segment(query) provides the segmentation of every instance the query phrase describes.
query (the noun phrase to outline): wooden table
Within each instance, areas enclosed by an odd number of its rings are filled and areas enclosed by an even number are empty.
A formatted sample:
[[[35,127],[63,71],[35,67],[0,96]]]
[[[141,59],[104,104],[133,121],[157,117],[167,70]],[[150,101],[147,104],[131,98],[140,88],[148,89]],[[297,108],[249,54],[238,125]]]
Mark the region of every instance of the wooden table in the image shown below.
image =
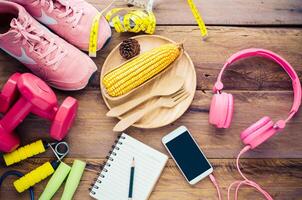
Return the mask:
[[[301,29],[302,21],[302,0],[255,0],[251,1],[237,0],[226,0],[196,1],[208,26],[209,32],[209,39],[202,43],[199,30],[186,2],[178,0],[169,0],[160,4],[155,11],[158,21],[157,34],[165,36],[177,41],[186,40],[184,46],[194,62],[197,73],[198,84],[196,93],[193,103],[187,111],[180,119],[168,126],[152,130],[145,130],[134,128],[129,128],[126,133],[167,154],[161,142],[163,136],[181,125],[186,125],[194,136],[214,167],[214,172],[226,198],[226,190],[229,184],[240,177],[236,170],[234,159],[243,146],[238,135],[241,131],[264,115],[270,116],[275,120],[285,116],[290,108],[292,100],[292,92],[291,83],[286,73],[274,63],[262,59],[254,58],[238,62],[231,67],[225,74],[223,78],[227,91],[234,93],[236,110],[231,128],[223,131],[217,130],[208,124],[209,105],[212,94],[211,89],[218,73],[227,58],[234,53],[242,49],[254,47],[269,49],[281,55],[292,64],[301,79],[302,75],[302,33]],[[284,131],[255,150],[244,155],[241,164],[246,175],[269,191],[274,198],[279,200],[302,199],[302,155],[301,134],[302,112],[299,112],[294,119],[290,121]],[[99,87],[99,77],[95,77],[91,84],[84,90],[76,92],[66,92],[56,91],[60,100],[69,95],[78,99],[80,104],[78,117],[69,135],[66,139],[69,143],[71,150],[66,162],[71,164],[74,159],[86,160],[88,168],[97,170],[99,165],[103,162],[117,134],[111,131],[117,120],[105,116],[107,109],[102,99]],[[192,187],[188,185],[170,158],[168,163],[151,196],[150,200],[184,200],[217,199],[215,189],[209,179],[204,180]],[[17,128],[17,132],[22,136],[22,143],[26,144],[41,138],[49,140],[48,131],[49,123],[41,119],[31,115]],[[0,78],[1,86],[14,71],[22,72],[27,70],[6,54],[1,51],[0,58]],[[48,152],[27,160],[10,168],[26,172],[53,158],[52,152]],[[120,42],[134,34],[119,34],[114,32],[112,41],[106,49],[98,53],[98,58],[94,59],[100,70],[108,53]],[[92,172],[86,171],[82,179],[74,199],[89,199],[88,189],[96,174]],[[6,181],[0,191],[0,199],[28,199],[28,193],[17,195],[12,186],[12,179]],[[260,195],[250,188],[243,188],[240,192],[240,199],[263,199]],[[37,198],[47,183],[47,180],[34,187]],[[109,1],[88,0],[100,8],[104,7]],[[1,163],[0,173],[9,170]],[[62,192],[63,186],[54,198],[59,199]],[[116,5],[125,5],[121,1]]]

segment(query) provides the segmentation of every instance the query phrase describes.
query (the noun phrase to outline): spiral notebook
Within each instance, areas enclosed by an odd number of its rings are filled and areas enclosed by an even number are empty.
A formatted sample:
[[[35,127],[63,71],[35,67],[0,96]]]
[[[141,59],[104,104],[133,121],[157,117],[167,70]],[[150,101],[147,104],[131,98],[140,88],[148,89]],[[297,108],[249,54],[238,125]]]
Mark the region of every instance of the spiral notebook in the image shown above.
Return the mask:
[[[109,153],[108,159],[103,168],[99,176],[91,189],[90,195],[96,199],[101,200],[128,200],[128,195],[131,163],[134,157],[135,159],[135,170],[133,192],[133,200],[146,200],[150,195],[168,159],[166,155],[148,146],[124,133],[115,141],[113,148]]]

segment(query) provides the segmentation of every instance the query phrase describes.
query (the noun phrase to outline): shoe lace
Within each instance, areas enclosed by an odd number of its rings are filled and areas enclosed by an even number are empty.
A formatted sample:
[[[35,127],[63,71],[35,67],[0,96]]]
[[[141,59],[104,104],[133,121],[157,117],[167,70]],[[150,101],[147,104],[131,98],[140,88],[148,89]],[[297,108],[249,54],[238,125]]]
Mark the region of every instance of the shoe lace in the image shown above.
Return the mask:
[[[45,64],[48,66],[52,66],[52,70],[56,70],[58,66],[58,64],[66,54],[60,46],[58,46],[53,38],[49,38],[45,36],[44,31],[42,30],[38,32],[36,28],[32,25],[32,19],[31,19],[27,16],[25,16],[22,20],[14,18],[11,23],[12,30],[15,34],[15,39],[14,43],[19,43],[17,42],[22,41],[22,45],[28,44],[29,46],[29,52],[35,52],[39,57],[39,59],[44,59],[46,60]]]
[[[72,27],[75,28],[78,24],[81,18],[84,14],[84,12],[82,9],[78,9],[73,6],[70,5],[68,0],[34,0],[32,3],[33,6],[42,5],[40,6],[45,7],[47,4],[48,6],[48,12],[51,13],[55,10],[59,11],[58,18],[66,18],[66,22],[72,24]],[[64,11],[60,8],[65,8],[65,11]]]

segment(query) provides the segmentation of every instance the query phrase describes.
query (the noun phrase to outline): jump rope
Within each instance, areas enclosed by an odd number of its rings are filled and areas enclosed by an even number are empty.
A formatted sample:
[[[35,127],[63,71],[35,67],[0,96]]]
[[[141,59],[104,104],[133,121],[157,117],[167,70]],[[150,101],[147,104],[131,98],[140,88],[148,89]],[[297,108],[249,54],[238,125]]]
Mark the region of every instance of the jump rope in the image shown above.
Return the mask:
[[[40,199],[51,199],[65,181],[65,186],[62,195],[61,199],[72,199],[80,182],[82,176],[86,166],[86,162],[79,160],[74,160],[72,166],[65,164],[62,160],[69,152],[69,146],[67,142],[61,142],[47,143],[40,140],[32,143],[25,146],[21,147],[14,151],[3,155],[3,159],[6,165],[9,166],[16,163],[38,154],[45,152],[49,147],[57,158],[50,162],[46,162],[40,166],[28,173],[24,175],[20,172],[13,170],[14,171],[9,171],[3,174],[0,179],[0,186],[5,178],[12,175],[19,177],[19,179],[15,180],[13,184],[17,192],[21,193],[29,189],[31,198],[32,200],[34,197],[33,190],[33,186],[43,180],[50,176],[51,176],[48,182],[39,198]]]
[[[24,174],[19,171],[15,170],[11,170],[4,173],[0,178],[0,187],[5,179],[10,176],[15,176],[19,178],[13,183],[15,187],[18,192],[22,192],[28,189],[30,194],[30,200],[34,200],[34,190],[33,185],[50,176],[59,165],[62,159],[67,155],[69,151],[69,145],[65,142],[47,143],[40,140],[32,143],[28,145],[21,147],[14,151],[3,155],[3,159],[6,165],[9,166],[19,162],[35,155],[45,152],[49,148],[52,150],[57,159],[51,162],[47,162],[28,173]]]

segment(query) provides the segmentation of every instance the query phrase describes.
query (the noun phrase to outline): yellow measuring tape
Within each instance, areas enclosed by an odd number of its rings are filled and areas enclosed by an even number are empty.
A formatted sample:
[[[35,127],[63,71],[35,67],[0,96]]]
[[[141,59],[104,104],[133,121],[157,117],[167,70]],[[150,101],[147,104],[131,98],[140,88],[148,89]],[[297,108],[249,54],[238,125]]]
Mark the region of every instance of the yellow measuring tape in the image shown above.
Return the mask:
[[[106,14],[106,18],[110,23],[110,25],[114,27],[116,31],[120,33],[123,32],[132,32],[136,33],[140,32],[144,32],[148,34],[153,34],[155,31],[156,24],[156,20],[155,16],[152,11],[151,11],[140,9],[118,8],[115,8],[111,10]],[[122,15],[123,16],[117,14],[122,12],[126,12],[126,14]]]
[[[99,26],[99,22],[103,14],[108,8],[112,6],[115,1],[116,0],[113,0],[109,5],[96,15],[93,19],[93,21],[91,26],[89,42],[89,56],[92,57],[96,57],[96,55],[98,44],[98,36]]]
[[[99,25],[99,21],[102,15],[103,14],[99,13],[93,18],[93,22],[91,27],[89,43],[89,56],[92,57],[96,57],[97,48],[98,44],[98,35]]]
[[[148,34],[152,34],[155,32],[156,24],[156,20],[155,16],[152,11],[141,9],[119,8],[114,8],[108,12],[105,16],[110,25],[114,27],[116,31],[120,33],[123,32],[132,32],[136,33],[140,32],[144,32]],[[102,13],[98,13],[94,18],[91,28],[89,42],[89,57],[96,57],[96,53],[98,44],[98,39],[99,21],[102,16]],[[127,12],[123,16],[117,15],[122,12]]]
[[[117,8],[114,8],[107,13],[105,17],[109,21],[110,25],[114,27],[116,31],[120,33],[123,32],[132,32],[136,33],[140,32],[144,32],[148,34],[152,34],[155,32],[156,24],[156,19],[154,13],[149,9],[145,10],[145,9],[118,8]],[[98,39],[99,21],[102,16],[103,12],[100,12],[94,17],[91,29],[89,41],[89,57],[96,57],[96,53],[98,44]],[[193,0],[187,0],[194,17],[197,22],[201,32],[202,38],[205,38],[208,34],[207,29],[203,20]],[[107,10],[114,2],[113,0],[112,3],[106,7],[103,11]],[[117,15],[122,12],[127,12],[123,16]]]
[[[202,38],[205,38],[208,34],[208,32],[204,22],[200,14],[199,15],[199,11],[196,6],[193,0],[188,0],[188,3],[190,7],[195,19],[197,22],[201,32]]]

